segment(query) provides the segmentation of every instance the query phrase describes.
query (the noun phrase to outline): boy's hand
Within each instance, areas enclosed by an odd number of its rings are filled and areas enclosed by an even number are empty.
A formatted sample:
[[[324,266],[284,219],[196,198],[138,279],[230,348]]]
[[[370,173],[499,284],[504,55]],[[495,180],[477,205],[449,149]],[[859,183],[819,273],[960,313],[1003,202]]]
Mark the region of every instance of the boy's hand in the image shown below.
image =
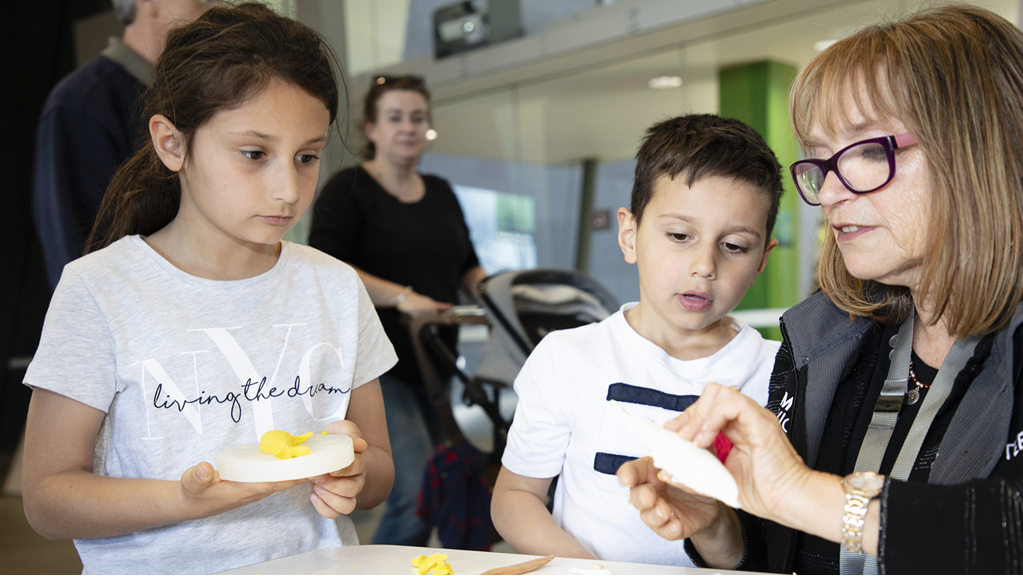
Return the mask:
[[[714,499],[684,491],[661,481],[659,477],[660,471],[653,464],[652,458],[647,457],[625,463],[617,470],[617,476],[622,484],[630,487],[629,502],[639,510],[643,522],[662,538],[671,541],[689,538],[708,564],[713,567],[731,569],[741,561],[744,551],[740,524],[734,511],[726,505]]]
[[[332,434],[345,434],[352,438],[355,457],[352,463],[346,468],[308,479],[313,486],[313,492],[310,499],[315,509],[324,517],[333,519],[342,514],[349,514],[355,509],[357,502],[356,498],[365,485],[366,465],[361,453],[369,447],[356,424],[346,420],[329,423],[322,431]]]
[[[289,489],[303,483],[302,479],[289,481],[256,483],[227,481],[221,480],[218,472],[209,463],[204,461],[186,470],[179,481],[179,492],[182,503],[182,509],[188,519],[204,518],[225,512],[260,500],[277,492]]]
[[[640,511],[641,518],[653,531],[666,540],[673,541],[691,537],[720,521],[723,505],[713,498],[685,492],[660,480],[658,476],[660,470],[655,467],[650,456],[624,463],[617,472],[620,483],[629,487],[629,502]]]

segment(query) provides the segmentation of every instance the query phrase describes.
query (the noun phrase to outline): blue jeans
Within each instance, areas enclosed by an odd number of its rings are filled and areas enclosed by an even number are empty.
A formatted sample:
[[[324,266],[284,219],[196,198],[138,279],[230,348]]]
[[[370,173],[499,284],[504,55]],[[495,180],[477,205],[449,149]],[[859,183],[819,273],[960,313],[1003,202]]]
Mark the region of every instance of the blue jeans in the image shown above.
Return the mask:
[[[386,508],[373,539],[373,544],[383,544],[417,546],[427,546],[432,527],[416,516],[418,497],[427,465],[437,443],[431,439],[431,430],[437,430],[435,417],[422,386],[414,387],[397,378],[385,374],[379,378],[386,411],[386,420],[395,470],[394,486],[386,501]]]

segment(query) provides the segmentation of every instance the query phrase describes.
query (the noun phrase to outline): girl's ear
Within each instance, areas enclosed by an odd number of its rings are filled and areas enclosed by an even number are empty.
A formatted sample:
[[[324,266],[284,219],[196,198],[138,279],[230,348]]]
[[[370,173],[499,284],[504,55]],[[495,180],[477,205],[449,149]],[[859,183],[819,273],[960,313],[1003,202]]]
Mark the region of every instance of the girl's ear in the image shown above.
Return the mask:
[[[183,168],[185,148],[182,135],[170,120],[165,116],[158,114],[152,117],[149,122],[149,130],[155,151],[167,168],[174,172],[178,172]]]

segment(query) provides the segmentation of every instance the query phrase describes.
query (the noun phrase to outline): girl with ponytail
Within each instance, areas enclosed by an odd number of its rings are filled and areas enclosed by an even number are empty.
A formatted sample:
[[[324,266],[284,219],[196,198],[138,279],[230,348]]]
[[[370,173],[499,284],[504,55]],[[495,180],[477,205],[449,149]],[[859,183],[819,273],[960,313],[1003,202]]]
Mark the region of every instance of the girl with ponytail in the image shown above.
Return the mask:
[[[26,431],[23,481],[26,516],[35,530],[48,538],[73,538],[87,573],[212,573],[317,549],[358,544],[349,512],[378,505],[388,495],[394,475],[378,378],[397,361],[356,271],[331,257],[281,239],[311,204],[318,179],[320,157],[337,114],[340,75],[329,47],[314,31],[259,4],[212,8],[196,21],[169,34],[145,107],[150,142],[120,169],[106,194],[85,256],[67,265],[52,299],[39,346],[24,382],[33,389]],[[298,433],[321,431],[351,435],[356,455],[351,466],[318,477],[273,483],[244,483],[223,480],[211,464],[221,449],[257,441],[271,428]]]

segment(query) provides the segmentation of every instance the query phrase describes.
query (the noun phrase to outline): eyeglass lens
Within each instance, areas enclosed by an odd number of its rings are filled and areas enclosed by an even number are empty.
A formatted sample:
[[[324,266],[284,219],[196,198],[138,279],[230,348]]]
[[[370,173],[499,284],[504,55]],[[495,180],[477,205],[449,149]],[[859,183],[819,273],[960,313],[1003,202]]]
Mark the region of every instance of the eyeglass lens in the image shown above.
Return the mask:
[[[891,163],[889,157],[890,151],[879,142],[865,142],[842,151],[837,158],[832,159],[832,166],[836,166],[840,178],[847,187],[854,192],[870,192],[884,185],[891,176]],[[821,167],[814,164],[807,163],[798,165],[795,170],[796,184],[808,201],[819,203],[819,196],[826,175]]]

